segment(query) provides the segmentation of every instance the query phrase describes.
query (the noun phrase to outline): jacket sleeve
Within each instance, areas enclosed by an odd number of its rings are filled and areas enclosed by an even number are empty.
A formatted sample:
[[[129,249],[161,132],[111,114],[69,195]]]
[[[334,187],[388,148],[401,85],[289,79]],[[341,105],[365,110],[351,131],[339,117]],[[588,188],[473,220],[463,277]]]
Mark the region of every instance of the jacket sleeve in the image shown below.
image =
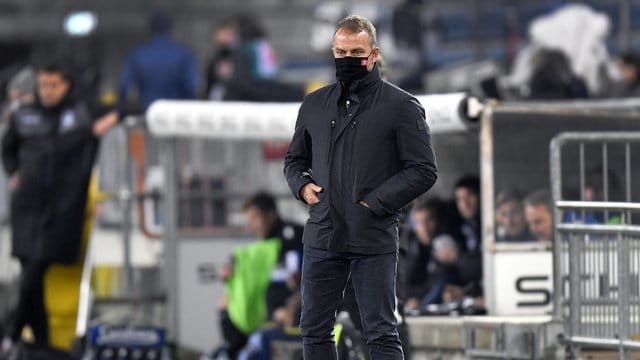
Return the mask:
[[[20,144],[20,140],[15,123],[15,117],[11,116],[8,122],[8,126],[2,137],[2,158],[3,166],[8,175],[12,175],[19,169],[18,152]]]
[[[195,56],[188,49],[185,56],[185,66],[184,91],[185,99],[195,99],[200,85],[199,82],[200,77],[200,73],[197,60]]]
[[[393,213],[430,189],[436,181],[437,173],[435,155],[431,145],[430,133],[426,120],[424,109],[414,97],[400,105],[401,114],[396,125],[396,145],[401,165],[401,170],[367,195],[363,199],[370,207],[373,212],[380,216]]]
[[[284,164],[284,173],[289,186],[294,196],[299,200],[304,201],[300,196],[300,191],[304,185],[313,182],[311,175],[312,153],[312,147],[311,138],[306,129],[304,118],[304,101],[300,108],[296,122],[294,134],[285,157]]]
[[[131,53],[128,57],[125,63],[121,74],[119,79],[118,88],[118,106],[120,115],[124,115],[127,101],[130,89],[133,85],[137,85],[136,82],[137,73],[135,65],[135,53]],[[121,120],[124,116],[120,116]]]

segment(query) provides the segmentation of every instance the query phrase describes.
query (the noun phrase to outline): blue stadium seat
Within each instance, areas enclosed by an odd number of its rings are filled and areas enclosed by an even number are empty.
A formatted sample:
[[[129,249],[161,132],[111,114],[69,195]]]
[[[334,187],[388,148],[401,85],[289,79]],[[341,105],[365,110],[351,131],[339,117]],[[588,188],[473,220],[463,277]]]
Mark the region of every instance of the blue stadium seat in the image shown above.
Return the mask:
[[[438,16],[436,21],[440,30],[440,34],[443,41],[456,41],[469,39],[471,36],[472,24],[472,20],[469,14],[461,13],[455,13],[442,13]]]
[[[507,33],[507,17],[504,7],[491,10],[485,10],[479,14],[479,31],[482,39],[502,39],[506,37]]]

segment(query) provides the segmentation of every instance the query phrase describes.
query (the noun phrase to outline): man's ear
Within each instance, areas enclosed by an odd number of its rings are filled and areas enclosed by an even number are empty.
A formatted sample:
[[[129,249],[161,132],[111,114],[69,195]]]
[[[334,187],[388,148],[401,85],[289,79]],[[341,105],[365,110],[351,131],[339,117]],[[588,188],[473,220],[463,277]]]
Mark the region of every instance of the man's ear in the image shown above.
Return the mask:
[[[367,64],[367,69],[369,72],[373,70],[373,68],[378,59],[379,55],[379,49],[380,48],[376,47],[372,50],[368,63]]]

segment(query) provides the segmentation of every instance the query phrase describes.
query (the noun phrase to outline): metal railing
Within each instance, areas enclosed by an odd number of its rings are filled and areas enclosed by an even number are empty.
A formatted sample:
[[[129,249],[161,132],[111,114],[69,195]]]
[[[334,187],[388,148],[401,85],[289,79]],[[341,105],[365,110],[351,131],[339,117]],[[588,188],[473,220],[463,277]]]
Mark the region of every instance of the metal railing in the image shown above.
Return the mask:
[[[155,297],[140,294],[140,290],[135,288],[132,256],[131,252],[132,244],[132,233],[135,229],[135,224],[139,226],[139,231],[149,238],[158,238],[162,235],[149,230],[149,223],[146,218],[145,209],[146,201],[159,199],[161,195],[145,189],[145,167],[150,165],[146,156],[148,144],[144,132],[144,116],[130,116],[124,119],[124,145],[125,151],[123,156],[115,161],[117,169],[116,173],[108,173],[117,184],[108,194],[108,200],[116,203],[121,207],[122,217],[120,229],[123,245],[122,282],[120,291],[124,294],[108,299],[113,302],[119,300],[136,304]],[[91,234],[87,240],[87,244],[83,261],[79,295],[79,304],[76,320],[76,335],[79,339],[86,335],[88,327],[92,321],[92,311],[94,307],[95,294],[92,283],[95,266],[95,240]],[[133,223],[132,214],[137,209],[139,220],[138,224]],[[158,159],[152,159],[156,164]]]
[[[566,334],[562,339],[572,351],[578,351],[581,347],[619,349],[620,358],[627,359],[630,351],[640,349],[640,215],[640,203],[632,192],[632,146],[640,143],[640,133],[600,132],[596,133],[562,133],[551,142],[551,176],[555,221],[554,258],[554,317],[565,320]],[[566,201],[563,196],[565,176],[574,174],[563,173],[563,163],[562,150],[569,145],[577,145],[579,157],[578,172],[579,196],[582,201]],[[595,176],[600,189],[594,189],[586,168],[586,146],[596,147],[602,156],[595,158],[601,163]],[[611,174],[615,166],[624,173],[623,190],[616,193]],[[620,148],[622,156],[611,159],[610,150],[614,144]],[[592,164],[594,157],[588,157]]]
[[[87,331],[90,318],[93,301],[93,292],[91,286],[91,282],[94,264],[93,237],[89,236],[85,252],[80,285],[79,302],[76,325],[76,338],[83,338]]]

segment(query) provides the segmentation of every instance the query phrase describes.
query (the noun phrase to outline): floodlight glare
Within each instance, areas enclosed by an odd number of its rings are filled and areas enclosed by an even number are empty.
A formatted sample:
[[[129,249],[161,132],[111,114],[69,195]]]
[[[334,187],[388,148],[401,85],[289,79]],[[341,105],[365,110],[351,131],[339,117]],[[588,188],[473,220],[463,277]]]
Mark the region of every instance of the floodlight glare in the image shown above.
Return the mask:
[[[64,20],[64,28],[66,33],[71,36],[78,37],[86,36],[90,34],[94,31],[97,26],[97,19],[96,15],[92,12],[88,11],[77,11],[79,12],[74,12],[67,15]]]

